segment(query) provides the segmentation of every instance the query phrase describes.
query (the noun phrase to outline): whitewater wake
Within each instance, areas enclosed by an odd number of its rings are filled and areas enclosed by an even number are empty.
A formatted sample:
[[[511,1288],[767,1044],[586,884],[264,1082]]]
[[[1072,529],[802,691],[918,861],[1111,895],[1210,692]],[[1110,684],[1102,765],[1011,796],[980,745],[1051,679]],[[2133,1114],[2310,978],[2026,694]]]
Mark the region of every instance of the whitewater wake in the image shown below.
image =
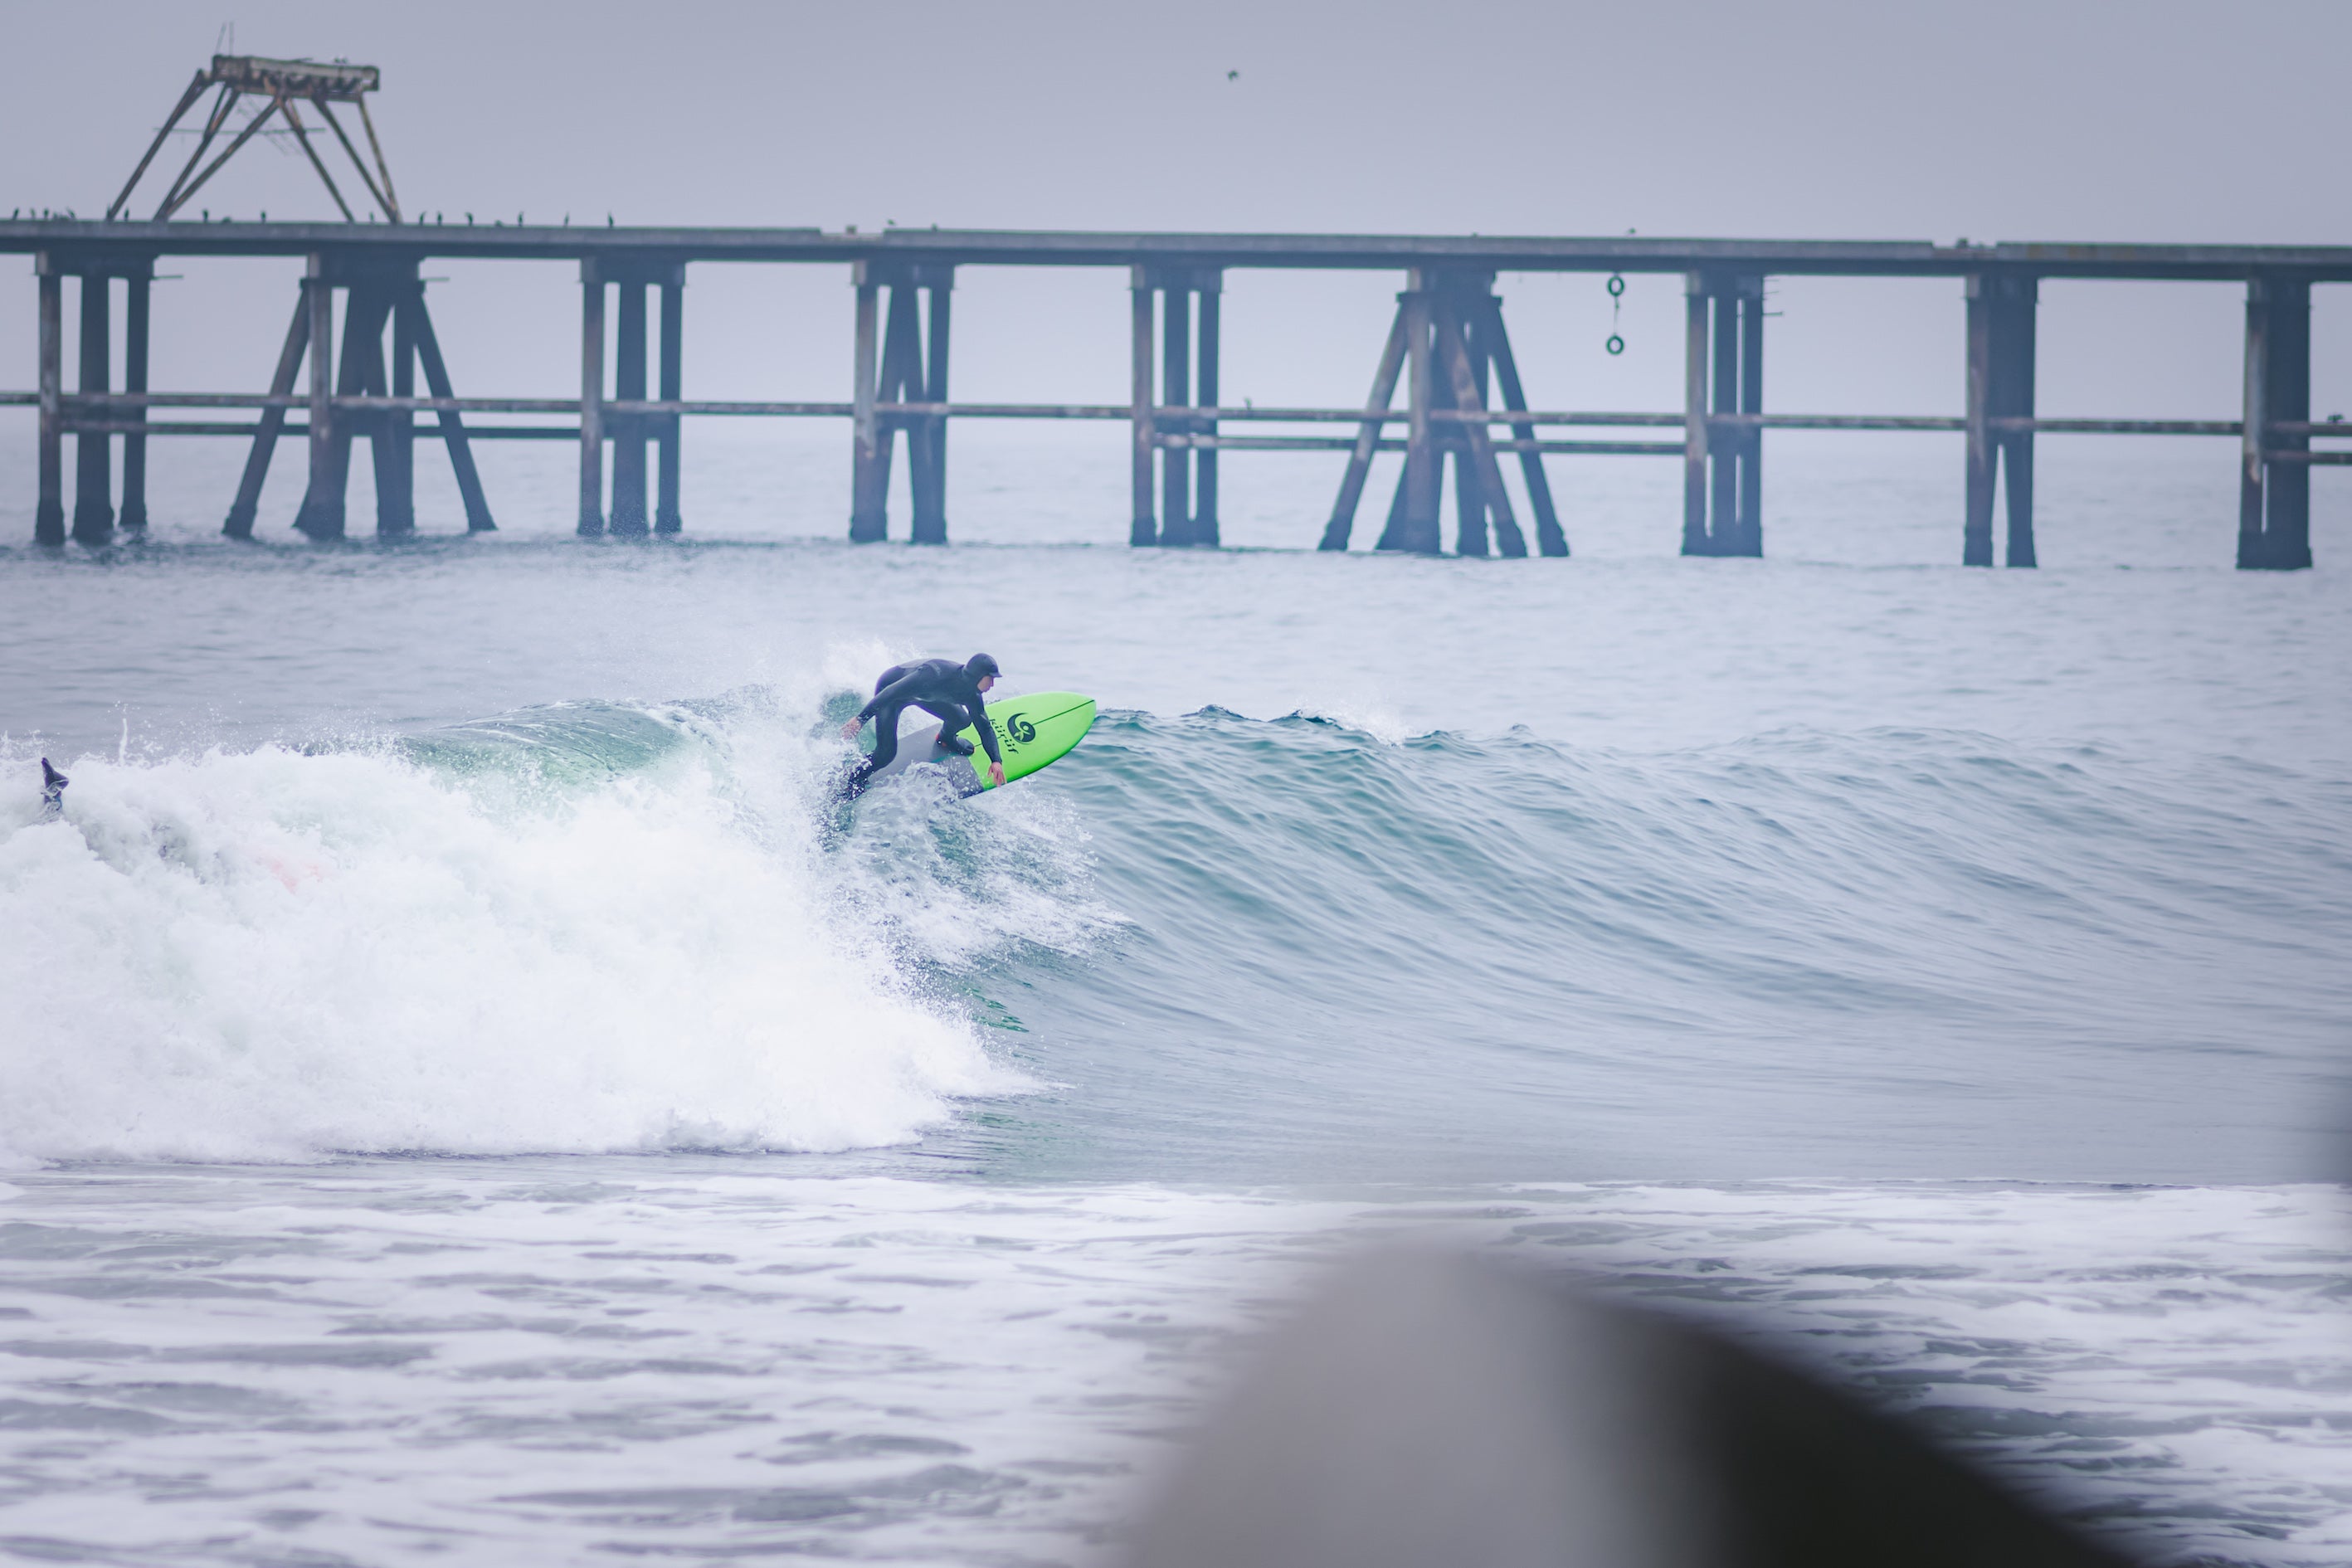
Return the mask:
[[[348,1152],[568,1152],[701,1148],[833,1150],[900,1142],[947,1118],[956,1099],[1018,1091],[1022,1076],[991,1060],[971,1024],[910,976],[902,938],[842,893],[809,801],[825,759],[797,724],[738,702],[733,715],[589,704],[534,711],[396,743],[115,761],[79,758],[63,819],[43,821],[17,765],[0,801],[0,902],[13,937],[0,947],[0,993],[10,999],[0,1047],[0,1155],[11,1159],[303,1160]]]

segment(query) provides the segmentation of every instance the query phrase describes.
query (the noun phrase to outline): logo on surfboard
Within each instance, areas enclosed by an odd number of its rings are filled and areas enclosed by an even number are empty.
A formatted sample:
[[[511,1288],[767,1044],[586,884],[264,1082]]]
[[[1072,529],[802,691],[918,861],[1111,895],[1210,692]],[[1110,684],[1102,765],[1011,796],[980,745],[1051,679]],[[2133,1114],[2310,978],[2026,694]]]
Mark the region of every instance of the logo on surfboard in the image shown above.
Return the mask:
[[[1007,717],[1004,727],[1006,731],[1014,742],[1021,743],[1034,742],[1037,733],[1035,725],[1025,721],[1021,712],[1016,711]]]

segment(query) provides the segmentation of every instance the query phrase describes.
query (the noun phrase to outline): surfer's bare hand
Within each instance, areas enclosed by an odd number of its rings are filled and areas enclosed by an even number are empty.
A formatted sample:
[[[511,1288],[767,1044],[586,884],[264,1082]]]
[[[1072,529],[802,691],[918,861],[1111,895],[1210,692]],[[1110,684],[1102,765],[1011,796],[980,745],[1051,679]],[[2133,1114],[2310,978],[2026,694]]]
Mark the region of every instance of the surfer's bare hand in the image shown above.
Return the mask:
[[[989,765],[989,770],[993,784],[1000,787],[1005,784],[1006,781],[1002,763],[992,762]]]
[[[857,736],[862,727],[863,719],[854,716],[844,723],[841,732],[844,739],[854,741]]]

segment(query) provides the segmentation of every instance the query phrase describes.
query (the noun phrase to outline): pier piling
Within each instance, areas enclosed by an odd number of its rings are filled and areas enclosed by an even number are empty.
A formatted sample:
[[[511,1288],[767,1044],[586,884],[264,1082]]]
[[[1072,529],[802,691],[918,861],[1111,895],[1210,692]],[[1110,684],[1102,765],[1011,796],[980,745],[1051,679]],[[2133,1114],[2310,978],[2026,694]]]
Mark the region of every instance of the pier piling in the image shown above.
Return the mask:
[[[575,531],[582,537],[603,536],[606,528],[604,506],[604,416],[605,283],[603,260],[591,257],[581,261],[583,310],[580,429],[579,511]]]
[[[659,362],[659,395],[664,402],[675,403],[682,398],[682,324],[684,263],[668,266],[660,280],[661,300]],[[655,532],[674,535],[681,531],[680,493],[681,430],[679,416],[674,413],[658,417],[658,472]]]
[[[343,533],[343,495],[333,471],[333,289],[328,276],[326,256],[313,252],[309,261],[304,285],[310,313],[307,439],[309,477],[305,496],[292,526],[313,539],[340,538]]]
[[[2247,293],[2238,563],[2242,569],[2288,570],[2310,567],[2310,284],[2306,279],[2273,274],[2251,280]]]
[[[1433,291],[1427,272],[1417,268],[1409,275],[1408,288],[1399,298],[1406,332],[1407,430],[1404,464],[1387,524],[1375,548],[1433,554],[1440,552],[1440,512],[1443,477],[1430,417],[1434,393],[1434,370],[1431,339],[1433,326]]]
[[[1194,398],[1200,407],[1214,409],[1220,398],[1222,268],[1202,268],[1195,271],[1194,289],[1197,301]],[[1213,415],[1197,417],[1192,423],[1192,434],[1207,438],[1211,444],[1193,446],[1193,513],[1191,543],[1213,550],[1222,546],[1219,513],[1218,422]]]
[[[439,435],[445,445],[467,517],[468,532],[492,531],[496,529],[472,452],[470,441],[425,299],[422,280],[414,279],[402,293],[403,308],[410,313],[417,365],[425,375],[427,393],[438,406]]]
[[[1192,412],[1196,407],[1214,407],[1220,364],[1222,269],[1214,267],[1158,266],[1137,268],[1129,283],[1135,293],[1133,412],[1136,520],[1130,530],[1130,543],[1214,547],[1220,543],[1215,418]],[[1154,359],[1151,339],[1155,298],[1159,321],[1158,374],[1160,405],[1151,403]],[[1158,463],[1158,511],[1152,510],[1153,466]]]
[[[126,270],[124,389],[127,394],[142,396],[149,390],[152,266],[151,262]],[[121,476],[121,501],[117,526],[127,531],[143,532],[149,522],[146,497],[146,410],[143,405],[134,405],[125,412],[124,421],[132,427],[124,432]]]
[[[1191,290],[1162,277],[1160,282],[1161,318],[1161,398],[1163,405],[1172,408],[1191,407]],[[1160,453],[1161,495],[1160,543],[1163,546],[1190,546],[1192,542],[1190,447],[1163,447]],[[1178,417],[1159,435],[1190,436],[1190,421]]]
[[[948,540],[946,511],[947,415],[941,413],[914,417],[908,427],[911,509],[910,542],[921,544],[945,544]],[[944,406],[949,401],[948,378],[953,269],[948,267],[923,268],[928,308],[921,401]]]
[[[1154,546],[1160,540],[1154,489],[1154,464],[1157,447],[1154,395],[1154,288],[1150,268],[1137,264],[1130,271],[1131,446],[1130,456],[1130,546]]]
[[[897,436],[907,434],[911,542],[945,543],[947,539],[945,507],[946,415],[929,411],[946,403],[953,268],[949,266],[859,263],[852,274],[856,295],[851,540],[864,543],[887,538],[887,498]],[[922,412],[883,411],[878,404],[921,405]],[[928,346],[924,318],[927,293],[929,308]],[[886,287],[889,294],[886,311],[879,295]]]
[[[1760,275],[1694,272],[1686,279],[1685,508],[1682,554],[1699,556],[1761,556],[1761,423],[1752,417],[1762,413],[1764,279]]]
[[[277,442],[283,431],[288,410],[282,403],[272,402],[262,407],[237,492],[223,528],[224,534],[234,539],[251,539],[257,516],[258,500]],[[312,327],[311,289],[307,278],[299,288],[297,302],[269,389],[269,397],[279,400],[290,395],[305,358]]]
[[[375,453],[378,507],[377,528],[380,535],[409,534],[415,531],[414,491],[415,416],[404,409],[383,412]],[[389,305],[392,337],[390,395],[396,398],[414,397],[416,355],[416,323],[422,310],[422,280],[402,279],[391,286]]]
[[[1454,462],[1459,555],[1524,557],[1528,552],[1502,472],[1488,413],[1498,378],[1506,413],[1528,414],[1489,268],[1413,269],[1404,290],[1320,548],[1346,549],[1373,452],[1393,447],[1380,437],[1401,374],[1407,386],[1405,460],[1377,549],[1434,554],[1443,550],[1441,507],[1446,462]],[[1542,554],[1567,555],[1531,422],[1510,422],[1511,441],[1521,460]]]
[[[2029,568],[2037,564],[2033,519],[2033,428],[2038,281],[2031,275],[1975,275],[1967,279],[1967,456],[1963,563],[1978,567],[1993,565],[1992,513],[1998,479],[2005,473],[2007,496],[2006,565]]]
[[[35,257],[38,300],[37,389],[37,494],[36,512],[36,543],[47,546],[62,546],[66,541],[62,473],[62,279],[50,254],[43,251]]]
[[[78,544],[102,544],[111,538],[115,523],[111,497],[110,435],[85,427],[77,436],[76,489],[71,536]],[[110,279],[103,271],[86,269],[79,275],[79,391],[84,396],[109,391],[110,368]]]
[[[606,417],[611,446],[612,469],[608,530],[614,536],[635,537],[648,533],[646,457],[649,433],[641,416],[608,414]],[[624,272],[614,279],[617,292],[614,351],[614,393],[616,402],[642,402],[647,393],[647,285],[640,279]]]

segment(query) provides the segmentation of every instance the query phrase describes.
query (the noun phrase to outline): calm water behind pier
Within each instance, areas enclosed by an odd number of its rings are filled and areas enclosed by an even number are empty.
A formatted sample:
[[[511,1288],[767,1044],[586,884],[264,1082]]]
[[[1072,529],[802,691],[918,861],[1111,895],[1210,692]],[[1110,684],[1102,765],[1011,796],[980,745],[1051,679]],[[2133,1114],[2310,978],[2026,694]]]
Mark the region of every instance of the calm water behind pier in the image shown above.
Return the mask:
[[[2321,475],[2311,574],[2231,572],[2232,474],[2221,446],[2046,445],[2041,572],[1957,568],[1958,456],[1945,441],[1776,443],[1765,562],[1675,560],[1676,469],[1629,460],[1557,470],[1575,559],[1517,563],[1317,557],[1330,463],[1232,460],[1224,553],[1129,552],[1118,433],[958,431],[950,551],[842,544],[847,455],[834,431],[691,433],[685,542],[574,542],[567,449],[499,447],[486,460],[499,535],[310,548],[285,531],[296,496],[273,489],[257,547],[215,538],[238,457],[223,445],[163,450],[152,538],[97,555],[0,547],[0,1552],[118,1563],[540,1561],[793,1552],[911,1563],[1091,1562],[1240,1330],[1336,1247],[1421,1226],[1680,1304],[1901,1407],[2127,1547],[2172,1561],[2341,1562],[2352,1329],[2341,1059],[2352,1035],[2352,542],[2347,487]],[[1014,689],[1093,691],[1106,717],[1081,752],[1028,785],[970,805],[884,791],[844,835],[816,805],[842,750],[826,728],[891,658],[993,651]],[[64,823],[37,823],[31,759],[46,752],[74,775]],[[426,526],[456,510],[421,459]]]

